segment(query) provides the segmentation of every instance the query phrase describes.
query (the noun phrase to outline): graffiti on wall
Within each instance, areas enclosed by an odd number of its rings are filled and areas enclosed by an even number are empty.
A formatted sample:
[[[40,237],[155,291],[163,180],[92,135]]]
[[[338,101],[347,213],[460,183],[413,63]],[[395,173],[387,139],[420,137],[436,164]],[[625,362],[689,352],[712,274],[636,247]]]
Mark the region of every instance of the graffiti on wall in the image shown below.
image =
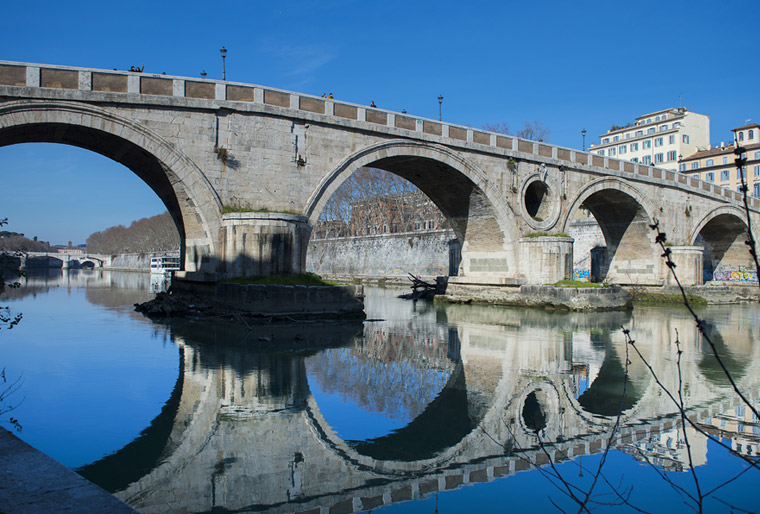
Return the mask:
[[[426,269],[426,274],[429,275],[446,275],[448,274],[448,270],[441,266],[435,265],[428,265]]]
[[[737,268],[720,268],[716,270],[705,270],[705,280],[710,280],[728,282],[758,282],[757,271],[742,267]]]
[[[588,270],[574,270],[573,273],[573,280],[579,281],[583,280],[588,281],[590,277],[590,271]]]

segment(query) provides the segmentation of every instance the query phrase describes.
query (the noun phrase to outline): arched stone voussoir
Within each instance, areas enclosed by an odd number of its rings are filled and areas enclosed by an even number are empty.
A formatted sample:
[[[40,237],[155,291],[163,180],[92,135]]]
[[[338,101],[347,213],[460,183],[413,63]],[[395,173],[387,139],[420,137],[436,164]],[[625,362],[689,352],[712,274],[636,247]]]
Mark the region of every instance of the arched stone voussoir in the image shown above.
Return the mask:
[[[689,233],[689,244],[692,245],[696,244],[696,240],[702,231],[710,222],[719,217],[725,215],[730,215],[734,217],[746,227],[747,225],[746,213],[739,206],[733,205],[722,205],[711,210],[696,223],[694,227]]]
[[[444,146],[426,142],[405,140],[392,140],[371,145],[348,156],[322,178],[307,200],[304,212],[312,225],[317,222],[320,214],[332,195],[351,174],[363,167],[370,167],[379,161],[406,157],[424,159],[445,165],[464,178],[486,199],[491,215],[505,235],[512,237],[516,230],[514,215],[508,207],[505,199],[496,185],[489,181],[487,174],[478,166],[451,149]],[[422,188],[423,193],[428,193]]]
[[[588,183],[576,194],[565,215],[562,225],[562,231],[567,233],[573,215],[589,197],[596,193],[606,190],[615,190],[626,194],[641,206],[646,216],[651,221],[655,219],[652,214],[654,211],[654,207],[648,197],[640,190],[621,178],[615,177],[603,177]]]
[[[186,219],[192,210],[192,220],[188,219],[186,225],[195,226],[200,219],[201,231],[191,229],[185,236],[198,238],[202,233],[214,234],[220,224],[222,209],[221,200],[206,176],[191,159],[178,150],[175,146],[143,125],[101,107],[75,102],[48,100],[21,100],[0,105],[0,133],[14,133],[10,140],[0,135],[0,146],[26,142],[59,142],[89,149],[123,164],[122,148],[110,148],[115,145],[100,144],[88,138],[101,134],[111,142],[117,138],[129,143],[155,159],[163,172],[177,203]],[[47,127],[61,126],[85,130],[71,140],[61,141],[35,133],[34,127]]]

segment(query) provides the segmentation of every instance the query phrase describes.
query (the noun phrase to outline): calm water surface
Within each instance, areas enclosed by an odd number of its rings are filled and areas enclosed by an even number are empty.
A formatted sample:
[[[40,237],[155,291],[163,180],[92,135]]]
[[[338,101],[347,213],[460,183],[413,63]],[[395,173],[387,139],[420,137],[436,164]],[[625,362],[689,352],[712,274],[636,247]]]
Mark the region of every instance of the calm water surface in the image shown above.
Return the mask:
[[[184,320],[157,324],[132,311],[134,303],[151,298],[150,276],[132,273],[56,271],[27,277],[22,288],[5,292],[1,303],[24,315],[21,326],[0,333],[0,357],[8,380],[21,379],[21,388],[10,400],[23,427],[18,436],[107,489],[142,512],[374,512],[557,511],[553,504],[577,512],[566,491],[582,497],[591,487],[618,414],[622,413],[589,505],[599,510],[687,511],[696,488],[688,466],[690,452],[708,512],[756,511],[760,473],[737,455],[757,459],[760,423],[732,392],[726,378],[683,308],[637,308],[631,313],[580,314],[477,306],[434,306],[395,299],[396,290],[368,289],[366,323],[241,327]],[[758,305],[714,306],[701,312],[730,372],[757,407],[759,395]],[[671,391],[678,391],[677,338],[683,351],[679,370],[689,417],[716,440],[710,440],[692,428],[681,430],[673,405],[653,379],[653,372]],[[626,344],[620,326],[628,328],[651,369]]]

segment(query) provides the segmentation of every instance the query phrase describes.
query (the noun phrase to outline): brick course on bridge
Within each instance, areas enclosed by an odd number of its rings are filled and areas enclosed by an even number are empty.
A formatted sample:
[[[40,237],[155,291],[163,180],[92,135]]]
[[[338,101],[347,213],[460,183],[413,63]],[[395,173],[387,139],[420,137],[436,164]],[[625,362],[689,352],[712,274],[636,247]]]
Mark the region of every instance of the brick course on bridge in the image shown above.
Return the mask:
[[[410,180],[434,201],[449,220],[463,247],[459,281],[475,283],[549,283],[572,276],[572,241],[559,238],[581,207],[591,211],[605,235],[606,247],[597,278],[621,283],[662,284],[669,280],[647,225],[657,219],[668,236],[683,280],[688,284],[701,284],[703,268],[713,271],[742,270],[750,264],[743,242],[746,223],[738,193],[678,173],[556,146],[393,112],[256,85],[120,71],[98,70],[0,61],[0,146],[26,142],[57,142],[87,148],[120,162],[141,177],[165,203],[181,233],[186,277],[215,280],[227,276],[293,273],[303,271],[310,232],[330,196],[348,176],[362,166],[375,166]],[[760,212],[760,201],[749,198],[751,212]]]

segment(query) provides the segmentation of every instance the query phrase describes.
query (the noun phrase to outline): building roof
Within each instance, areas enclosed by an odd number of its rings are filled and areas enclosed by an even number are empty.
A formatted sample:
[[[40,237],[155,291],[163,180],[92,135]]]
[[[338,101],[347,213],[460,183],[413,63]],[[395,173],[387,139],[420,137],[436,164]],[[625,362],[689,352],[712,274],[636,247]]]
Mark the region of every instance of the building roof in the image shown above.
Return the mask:
[[[673,108],[668,108],[656,111],[639,116],[634,119],[639,120],[653,116],[665,113],[674,113],[681,115],[685,114],[688,110],[684,108],[679,108],[671,107]]]
[[[697,151],[697,152],[689,156],[682,158],[680,162],[690,161],[713,156],[729,154],[733,154],[735,148],[733,143],[732,143],[723,147],[718,147],[710,149]],[[760,144],[754,144],[742,146],[748,151],[760,148]]]
[[[760,128],[760,125],[756,123],[753,123],[749,124],[732,129],[730,130],[735,131],[751,128]]]

